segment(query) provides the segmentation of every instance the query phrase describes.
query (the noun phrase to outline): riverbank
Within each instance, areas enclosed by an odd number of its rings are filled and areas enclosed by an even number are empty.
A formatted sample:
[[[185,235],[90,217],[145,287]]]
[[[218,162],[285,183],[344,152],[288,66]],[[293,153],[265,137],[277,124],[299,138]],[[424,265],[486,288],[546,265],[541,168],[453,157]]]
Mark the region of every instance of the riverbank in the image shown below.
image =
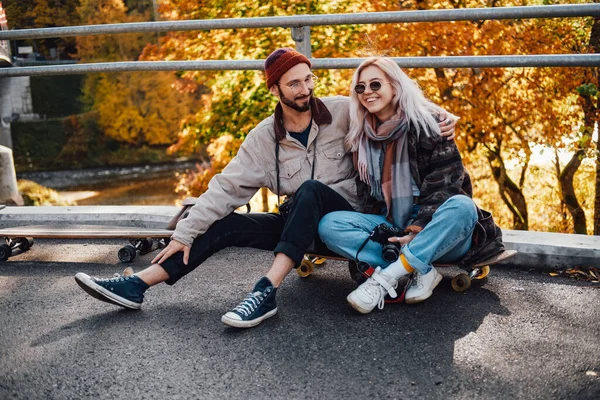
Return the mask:
[[[201,161],[195,160],[185,159],[171,163],[152,164],[133,166],[109,167],[102,167],[81,169],[48,171],[30,172],[17,172],[17,178],[30,180],[47,187],[57,190],[82,190],[93,185],[118,185],[120,181],[133,180],[150,180],[154,178],[170,176],[176,173],[186,172],[186,170],[195,169],[196,164]]]
[[[26,179],[58,191],[62,198],[70,202],[74,202],[80,205],[176,205],[180,199],[175,190],[178,180],[178,174],[195,169],[197,161],[187,159],[172,163],[148,165],[52,171],[17,173],[18,179]]]

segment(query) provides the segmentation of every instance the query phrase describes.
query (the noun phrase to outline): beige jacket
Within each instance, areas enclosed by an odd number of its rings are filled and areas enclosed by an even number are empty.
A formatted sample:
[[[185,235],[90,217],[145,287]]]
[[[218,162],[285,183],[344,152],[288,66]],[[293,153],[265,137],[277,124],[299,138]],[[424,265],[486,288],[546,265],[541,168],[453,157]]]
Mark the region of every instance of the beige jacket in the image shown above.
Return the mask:
[[[348,97],[337,96],[323,99],[313,99],[311,105],[313,122],[306,148],[283,129],[281,105],[277,106],[275,113],[261,122],[249,134],[241,146],[237,154],[220,174],[214,176],[209,183],[207,190],[190,210],[188,217],[178,222],[172,238],[189,246],[197,236],[205,232],[211,225],[247,203],[260,188],[268,187],[273,193],[277,193],[276,159],[275,155],[276,137],[280,137],[279,163],[280,169],[280,195],[293,195],[303,182],[310,179],[312,170],[314,143],[316,139],[316,161],[314,178],[334,189],[346,199],[358,212],[363,209],[357,192],[356,175],[351,155],[344,150],[344,139],[349,129]]]

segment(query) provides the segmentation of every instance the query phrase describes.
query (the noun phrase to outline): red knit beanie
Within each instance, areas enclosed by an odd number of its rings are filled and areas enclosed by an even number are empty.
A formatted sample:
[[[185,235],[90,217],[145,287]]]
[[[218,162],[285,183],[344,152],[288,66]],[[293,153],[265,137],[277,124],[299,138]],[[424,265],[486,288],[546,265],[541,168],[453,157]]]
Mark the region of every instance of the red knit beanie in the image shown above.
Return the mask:
[[[311,64],[307,57],[293,49],[289,48],[280,48],[271,53],[265,61],[264,69],[265,71],[267,82],[267,87],[270,88],[278,82],[282,75],[296,65],[302,63],[306,63],[310,68]]]

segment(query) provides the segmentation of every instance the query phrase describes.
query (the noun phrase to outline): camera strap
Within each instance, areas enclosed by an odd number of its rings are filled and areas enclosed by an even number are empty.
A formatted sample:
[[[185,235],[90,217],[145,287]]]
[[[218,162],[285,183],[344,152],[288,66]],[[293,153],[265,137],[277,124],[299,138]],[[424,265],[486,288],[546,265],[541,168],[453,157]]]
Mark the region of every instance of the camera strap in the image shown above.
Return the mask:
[[[358,264],[360,262],[358,258],[359,254],[364,248],[368,242],[368,241],[372,239],[374,235],[377,228],[376,226],[369,235],[363,242],[357,251],[355,258],[355,260]]]

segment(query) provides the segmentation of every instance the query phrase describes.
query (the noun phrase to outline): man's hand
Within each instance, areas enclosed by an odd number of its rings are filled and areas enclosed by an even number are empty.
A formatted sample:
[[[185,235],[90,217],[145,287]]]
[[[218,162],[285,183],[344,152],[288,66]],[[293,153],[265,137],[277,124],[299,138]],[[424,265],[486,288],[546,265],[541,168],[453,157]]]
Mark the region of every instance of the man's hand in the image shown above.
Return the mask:
[[[186,266],[188,263],[189,257],[190,247],[178,241],[173,239],[169,243],[151,262],[153,264],[161,264],[171,256],[179,251],[183,251],[184,255],[183,256],[183,261]]]
[[[399,237],[390,237],[388,240],[389,242],[396,243],[402,246],[406,245],[412,241],[416,235],[414,232],[409,232],[407,235]]]
[[[449,140],[454,140],[455,136],[456,121],[447,118],[447,113],[443,112],[439,114],[440,120],[439,125],[441,136],[445,137]]]

